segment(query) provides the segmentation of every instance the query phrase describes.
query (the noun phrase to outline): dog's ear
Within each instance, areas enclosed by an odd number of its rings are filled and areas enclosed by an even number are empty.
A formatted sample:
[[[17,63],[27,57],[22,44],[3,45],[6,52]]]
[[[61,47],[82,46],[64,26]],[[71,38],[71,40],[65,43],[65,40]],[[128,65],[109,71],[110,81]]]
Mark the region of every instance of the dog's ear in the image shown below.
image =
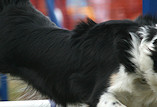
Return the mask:
[[[136,22],[136,24],[137,22],[140,27],[138,33],[141,38],[147,38],[147,40],[151,40],[154,35],[156,35],[157,23],[157,16],[153,16],[148,14],[146,15],[142,15],[138,17],[135,21]]]
[[[150,26],[154,25],[154,27],[157,23],[157,16],[146,14],[148,15],[143,15],[139,16],[136,20],[135,18],[135,22],[142,26],[145,25],[152,25]]]

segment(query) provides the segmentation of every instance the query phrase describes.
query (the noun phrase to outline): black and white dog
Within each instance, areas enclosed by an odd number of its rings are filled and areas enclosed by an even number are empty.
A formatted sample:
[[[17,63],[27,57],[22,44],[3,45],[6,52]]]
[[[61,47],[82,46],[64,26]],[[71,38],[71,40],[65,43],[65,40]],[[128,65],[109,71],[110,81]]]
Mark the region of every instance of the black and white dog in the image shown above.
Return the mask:
[[[87,23],[83,22],[77,25],[75,29],[71,31],[59,28],[56,25],[34,8],[28,0],[0,0],[0,73],[10,73],[11,75],[19,77],[31,85],[42,94],[48,97],[64,107],[70,104],[85,104],[79,106],[94,107],[157,107],[157,25],[156,27],[157,18],[149,16],[141,16],[135,21],[124,20],[110,21],[98,24],[89,19]]]

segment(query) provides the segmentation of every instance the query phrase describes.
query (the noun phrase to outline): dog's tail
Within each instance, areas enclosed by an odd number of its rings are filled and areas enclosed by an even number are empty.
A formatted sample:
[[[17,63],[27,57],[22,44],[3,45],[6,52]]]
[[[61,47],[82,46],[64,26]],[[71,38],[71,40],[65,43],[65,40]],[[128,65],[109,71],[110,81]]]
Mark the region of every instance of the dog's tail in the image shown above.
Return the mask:
[[[29,4],[29,0],[0,0],[0,13],[2,11],[9,6],[12,6],[10,5],[15,6],[23,6]]]

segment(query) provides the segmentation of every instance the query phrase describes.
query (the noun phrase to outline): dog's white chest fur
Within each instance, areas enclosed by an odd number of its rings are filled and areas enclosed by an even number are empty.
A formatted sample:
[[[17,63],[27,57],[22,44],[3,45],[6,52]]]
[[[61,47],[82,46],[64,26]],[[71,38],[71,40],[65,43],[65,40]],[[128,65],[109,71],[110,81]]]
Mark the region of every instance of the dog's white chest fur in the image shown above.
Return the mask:
[[[101,97],[100,101],[101,103],[98,104],[97,107],[100,107],[104,105],[102,103],[112,102],[110,103],[113,104],[114,104],[114,102],[120,101],[121,104],[122,105],[117,107],[121,107],[152,107],[156,107],[157,103],[157,94],[155,94],[153,90],[150,87],[145,80],[138,75],[134,74],[128,74],[128,73],[124,71],[124,66],[121,65],[120,70],[117,74],[112,75],[111,80],[111,87],[109,87],[107,92],[111,93],[112,95],[108,95],[106,94],[109,94],[105,92]],[[106,107],[115,107],[114,105],[110,106],[106,105]],[[116,97],[112,97],[112,96],[113,95]],[[110,97],[110,101],[109,99]],[[101,102],[102,100],[103,102]]]
[[[132,86],[129,87],[128,85],[128,90],[125,91],[125,90],[117,92],[115,92],[115,94],[116,98],[120,101],[125,105],[128,107],[156,107],[157,103],[157,95],[151,90],[149,85],[146,83],[145,82],[142,78],[137,78],[136,80],[135,78],[133,82],[132,80]]]
[[[136,39],[136,35],[132,33],[130,33],[132,40],[131,45],[132,43],[132,49],[127,53],[130,53],[133,57],[134,58],[130,59],[136,66],[136,73],[130,73],[126,72],[126,70],[125,66],[121,64],[119,68],[118,72],[112,75],[110,81],[110,86],[106,92],[101,96],[98,104],[97,107],[104,107],[102,106],[109,107],[156,107],[157,105],[157,74],[154,70],[153,65],[154,67],[154,63],[151,57],[152,51],[154,51],[154,42],[157,38],[157,36],[156,36],[150,41],[145,40],[147,35],[144,35],[146,37],[142,37],[144,38],[140,43],[138,39]],[[146,34],[147,29],[142,27],[140,32],[138,32],[142,34],[144,31],[144,34]],[[115,105],[115,102],[118,102],[118,105]],[[107,105],[107,103],[109,103],[112,105]]]

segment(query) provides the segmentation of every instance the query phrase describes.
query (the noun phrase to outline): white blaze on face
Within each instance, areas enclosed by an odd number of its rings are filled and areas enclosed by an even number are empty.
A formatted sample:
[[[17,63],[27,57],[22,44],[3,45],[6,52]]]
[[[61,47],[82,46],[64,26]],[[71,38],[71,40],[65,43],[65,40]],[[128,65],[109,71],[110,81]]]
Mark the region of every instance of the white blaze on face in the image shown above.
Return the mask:
[[[140,27],[140,30],[137,32],[139,33],[142,38],[143,36],[143,38],[140,44],[139,49],[139,59],[138,57],[139,61],[139,66],[140,70],[144,72],[152,70],[153,68],[154,63],[151,57],[150,56],[152,55],[152,51],[156,50],[154,48],[154,44],[153,44],[156,39],[157,39],[157,35],[153,35],[155,36],[152,38],[153,39],[149,41],[147,40],[149,37],[148,38],[149,34],[149,29],[154,27],[147,26],[143,26],[145,27]]]
[[[157,74],[154,70],[154,62],[151,56],[152,55],[152,51],[156,51],[155,49],[155,45],[157,45],[157,44],[154,44],[154,43],[157,39],[157,34],[155,35],[150,35],[151,36],[155,36],[150,40],[148,42],[147,38],[149,38],[147,37],[148,35],[149,36],[148,31],[149,29],[145,27],[147,29],[142,28],[144,29],[141,31],[140,32],[145,35],[144,33],[146,32],[147,36],[146,37],[145,36],[142,41],[139,48],[140,54],[139,60],[140,70],[143,71],[143,75],[147,82],[150,86],[151,90],[152,90],[156,93],[153,94],[157,93]],[[157,25],[153,28],[157,29]],[[152,28],[154,27],[150,27],[150,29]],[[143,31],[145,32],[142,33],[142,31]]]

